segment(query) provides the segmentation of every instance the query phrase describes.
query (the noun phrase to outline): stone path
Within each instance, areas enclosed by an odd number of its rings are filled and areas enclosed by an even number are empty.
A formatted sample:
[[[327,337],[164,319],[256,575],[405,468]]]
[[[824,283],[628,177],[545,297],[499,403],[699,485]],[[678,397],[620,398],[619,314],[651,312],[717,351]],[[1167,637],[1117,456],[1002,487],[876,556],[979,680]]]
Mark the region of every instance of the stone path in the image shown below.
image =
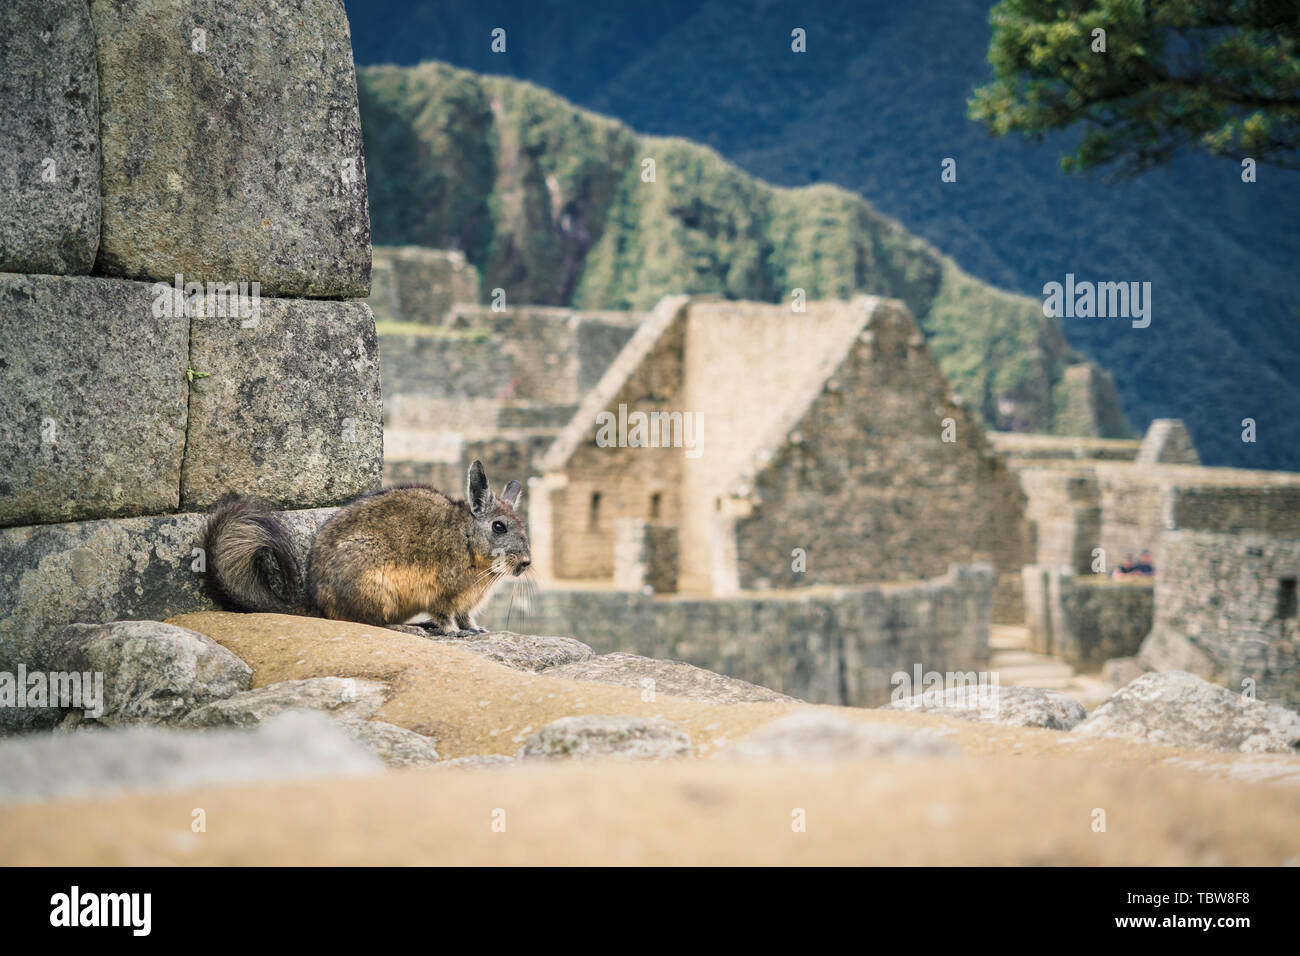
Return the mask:
[[[1029,632],[1027,627],[995,624],[990,626],[990,670],[998,673],[1000,683],[1007,686],[1029,686],[1059,691],[1091,709],[1111,695],[1112,689],[1096,676],[1077,674],[1071,665],[1061,659],[1028,651],[1027,647]]]

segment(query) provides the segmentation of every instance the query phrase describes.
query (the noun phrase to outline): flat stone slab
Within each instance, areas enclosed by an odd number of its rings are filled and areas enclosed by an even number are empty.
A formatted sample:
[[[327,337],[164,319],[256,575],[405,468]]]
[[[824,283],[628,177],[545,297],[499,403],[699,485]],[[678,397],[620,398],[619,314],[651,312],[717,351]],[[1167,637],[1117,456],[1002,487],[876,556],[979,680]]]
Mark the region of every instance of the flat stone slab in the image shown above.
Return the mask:
[[[262,298],[256,321],[226,316],[194,319],[191,333],[190,360],[194,368],[207,376],[195,381],[189,403],[189,422],[181,489],[181,508],[209,508],[227,493],[261,497],[277,507],[318,507],[341,504],[380,485],[383,448],[378,352],[372,313],[363,303]]]
[[[371,252],[365,170],[349,27],[343,5],[335,0],[288,0],[269,6],[259,0],[123,0],[91,4],[99,66],[103,169],[103,224],[96,270],[107,274],[169,281],[179,272],[188,281],[260,281],[262,295],[363,298],[368,292]]]
[[[0,741],[0,800],[18,802],[108,795],[132,791],[167,791],[316,777],[350,776],[382,772],[383,764],[323,715],[302,712],[279,715],[256,730],[183,730],[155,727],[86,730],[68,734],[32,734]]]
[[[152,290],[146,284],[99,278],[0,274],[0,368],[6,400],[0,404],[0,526],[44,523],[177,510],[187,409],[186,362],[189,330],[185,321],[154,318]]]
[[[793,697],[735,678],[729,677],[679,661],[661,660],[626,653],[618,652],[596,656],[550,669],[548,674],[584,681],[607,683],[636,688],[649,695],[666,694],[693,700],[715,703],[734,703],[752,701],[795,701]]]
[[[1122,738],[1163,745],[1231,752],[1300,754],[1300,714],[1278,705],[1248,698],[1180,670],[1144,674],[1117,691],[1072,732],[1075,737]]]
[[[100,225],[100,173],[98,83],[94,37],[86,0],[6,0],[0,7],[0,144],[0,272],[70,274],[88,274],[95,261]]]
[[[206,514],[180,514],[0,529],[0,630],[0,671],[14,671],[20,662],[29,667],[40,666],[40,651],[63,627],[75,622],[98,623],[124,619],[155,620],[186,612],[212,609],[217,605],[204,590],[199,566],[198,539]],[[310,541],[333,509],[281,513],[304,555]],[[0,707],[0,732],[19,721],[23,714]]]

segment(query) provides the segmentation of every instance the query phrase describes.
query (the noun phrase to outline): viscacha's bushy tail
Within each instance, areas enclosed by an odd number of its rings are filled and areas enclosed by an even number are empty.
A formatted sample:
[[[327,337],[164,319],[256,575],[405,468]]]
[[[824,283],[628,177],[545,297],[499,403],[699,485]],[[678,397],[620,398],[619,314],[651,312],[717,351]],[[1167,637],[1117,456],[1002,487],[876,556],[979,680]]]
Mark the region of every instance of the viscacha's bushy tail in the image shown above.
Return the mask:
[[[229,609],[249,612],[309,614],[304,595],[304,582],[294,541],[280,518],[264,503],[248,499],[230,498],[220,502],[207,521],[199,543],[206,553],[207,580],[221,604]]]

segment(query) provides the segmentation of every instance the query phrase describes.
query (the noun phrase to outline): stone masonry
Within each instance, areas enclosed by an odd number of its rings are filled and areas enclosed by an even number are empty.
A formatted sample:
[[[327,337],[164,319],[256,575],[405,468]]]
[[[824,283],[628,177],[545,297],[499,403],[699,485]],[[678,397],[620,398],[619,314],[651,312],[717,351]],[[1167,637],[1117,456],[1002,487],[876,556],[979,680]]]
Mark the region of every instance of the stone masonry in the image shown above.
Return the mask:
[[[201,585],[205,558],[196,546],[205,510],[225,494],[257,495],[292,511],[288,518],[303,547],[333,506],[378,486],[383,462],[378,350],[372,311],[358,299],[368,292],[371,255],[364,169],[349,32],[342,5],[330,0],[294,0],[269,8],[249,0],[53,0],[38,5],[19,0],[0,13],[0,77],[7,107],[0,141],[0,434],[0,672],[40,665],[43,643],[66,623],[163,616],[213,606]],[[31,712],[0,711],[0,729],[23,726]]]
[[[983,431],[951,393],[910,316],[899,303],[873,299],[810,303],[806,314],[771,305],[668,297],[644,322],[540,462],[542,477],[530,493],[534,563],[544,580],[608,580],[614,575],[614,522],[637,518],[678,528],[679,589],[701,594],[932,577],[958,561],[990,561],[1002,573],[1018,572],[1022,563],[1023,499],[1015,480],[984,441]],[[633,413],[657,417],[683,440],[644,447],[631,440],[600,444],[600,415],[628,417]],[[692,453],[685,428],[688,415],[699,425],[699,447]]]

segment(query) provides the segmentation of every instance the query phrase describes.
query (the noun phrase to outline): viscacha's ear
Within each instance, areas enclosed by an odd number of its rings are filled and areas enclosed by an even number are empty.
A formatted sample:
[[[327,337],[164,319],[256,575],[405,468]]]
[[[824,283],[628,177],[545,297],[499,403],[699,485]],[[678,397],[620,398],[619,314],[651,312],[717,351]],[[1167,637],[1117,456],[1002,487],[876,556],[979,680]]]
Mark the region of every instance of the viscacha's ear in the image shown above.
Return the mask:
[[[495,500],[480,460],[475,460],[468,470],[467,483],[467,499],[474,514],[481,517],[489,512]]]
[[[511,480],[502,492],[501,498],[513,508],[517,508],[519,502],[522,496],[522,487],[519,481]]]

